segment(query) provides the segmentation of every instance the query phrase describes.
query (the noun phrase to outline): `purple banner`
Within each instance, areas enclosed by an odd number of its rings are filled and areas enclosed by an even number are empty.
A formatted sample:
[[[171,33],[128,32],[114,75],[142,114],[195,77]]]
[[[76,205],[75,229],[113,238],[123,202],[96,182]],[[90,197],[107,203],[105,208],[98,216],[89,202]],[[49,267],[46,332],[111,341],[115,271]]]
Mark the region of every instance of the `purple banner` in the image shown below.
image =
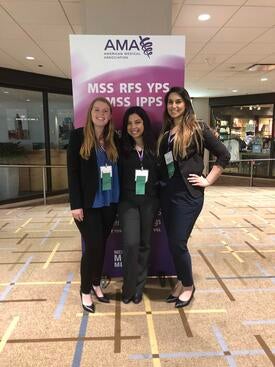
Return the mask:
[[[84,126],[88,107],[93,99],[98,96],[103,96],[109,99],[113,107],[113,119],[117,129],[121,129],[123,112],[130,106],[138,105],[142,107],[148,112],[155,130],[159,131],[161,125],[164,108],[164,96],[171,86],[184,86],[185,36],[148,36],[144,35],[130,36],[119,35],[115,36],[109,36],[71,35],[70,40],[72,79],[73,83],[74,123],[75,127]],[[150,275],[174,274],[175,272],[162,223],[160,214],[157,215],[153,230],[153,236],[152,251],[150,263]],[[116,222],[108,242],[104,269],[104,273],[109,276],[121,276],[122,262],[121,235],[118,221]]]

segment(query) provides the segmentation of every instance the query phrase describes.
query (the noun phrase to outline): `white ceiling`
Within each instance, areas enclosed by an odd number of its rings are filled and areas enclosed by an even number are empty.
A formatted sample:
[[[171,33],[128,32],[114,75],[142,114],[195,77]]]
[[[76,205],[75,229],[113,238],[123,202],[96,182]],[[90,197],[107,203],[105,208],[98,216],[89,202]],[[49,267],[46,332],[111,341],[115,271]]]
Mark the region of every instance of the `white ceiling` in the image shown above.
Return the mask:
[[[275,92],[275,70],[267,73],[259,72],[250,72],[246,70],[248,66],[257,63],[275,63],[275,0],[172,0],[172,35],[186,35],[186,86],[193,97],[206,97]],[[0,66],[15,69],[61,77],[70,78],[69,34],[82,34],[80,0],[0,0]],[[205,23],[197,20],[198,14],[207,13],[211,15],[211,19]],[[24,58],[29,55],[34,56],[35,61],[29,61]],[[269,81],[261,82],[261,77],[267,77]],[[232,89],[237,89],[238,93],[233,93]]]

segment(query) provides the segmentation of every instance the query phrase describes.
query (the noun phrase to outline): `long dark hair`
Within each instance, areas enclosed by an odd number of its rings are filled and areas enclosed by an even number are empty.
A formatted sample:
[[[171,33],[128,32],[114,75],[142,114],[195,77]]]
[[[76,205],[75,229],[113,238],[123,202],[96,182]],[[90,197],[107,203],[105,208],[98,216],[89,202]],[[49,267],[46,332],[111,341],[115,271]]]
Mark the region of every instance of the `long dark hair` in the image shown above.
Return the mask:
[[[174,157],[179,157],[184,158],[186,155],[186,150],[191,143],[194,138],[194,140],[198,151],[201,151],[202,147],[202,133],[201,126],[197,120],[195,114],[189,94],[185,88],[181,87],[171,87],[165,96],[165,109],[163,118],[164,120],[160,136],[158,142],[158,148],[161,141],[164,135],[168,131],[173,128],[174,124],[173,118],[169,115],[167,107],[170,94],[175,93],[181,97],[185,104],[185,108],[180,125],[178,126],[178,130],[176,133],[173,148]]]
[[[123,153],[127,156],[133,149],[135,145],[135,141],[128,133],[127,128],[129,116],[133,114],[136,114],[142,119],[144,127],[144,131],[142,137],[143,138],[144,150],[145,153],[155,154],[156,144],[156,140],[151,126],[151,122],[149,117],[146,111],[142,108],[138,106],[132,106],[126,110],[123,117],[122,138],[122,149]]]

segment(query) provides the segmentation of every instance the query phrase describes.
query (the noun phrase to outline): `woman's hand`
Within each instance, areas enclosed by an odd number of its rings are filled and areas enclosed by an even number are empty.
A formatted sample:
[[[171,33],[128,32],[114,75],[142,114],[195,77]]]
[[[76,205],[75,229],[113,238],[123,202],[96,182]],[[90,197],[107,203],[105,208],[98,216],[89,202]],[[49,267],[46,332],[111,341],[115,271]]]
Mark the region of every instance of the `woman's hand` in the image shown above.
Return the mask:
[[[83,221],[84,215],[83,213],[83,209],[81,208],[79,209],[77,209],[71,210],[71,215],[72,213],[73,218],[79,221]]]
[[[210,186],[210,184],[209,182],[205,177],[196,175],[197,174],[189,174],[189,177],[186,179],[194,186],[205,187]]]

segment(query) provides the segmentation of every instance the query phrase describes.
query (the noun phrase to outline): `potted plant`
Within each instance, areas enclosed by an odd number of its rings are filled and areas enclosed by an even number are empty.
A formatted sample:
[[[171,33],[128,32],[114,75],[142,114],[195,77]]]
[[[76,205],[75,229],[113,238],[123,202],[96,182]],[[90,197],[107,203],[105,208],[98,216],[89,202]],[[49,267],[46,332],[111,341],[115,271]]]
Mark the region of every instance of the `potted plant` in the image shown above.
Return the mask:
[[[19,188],[19,167],[0,167],[0,200],[6,200],[4,199],[14,198],[18,196]],[[25,149],[20,144],[20,142],[0,142],[0,164],[19,164],[20,160],[25,154]]]

